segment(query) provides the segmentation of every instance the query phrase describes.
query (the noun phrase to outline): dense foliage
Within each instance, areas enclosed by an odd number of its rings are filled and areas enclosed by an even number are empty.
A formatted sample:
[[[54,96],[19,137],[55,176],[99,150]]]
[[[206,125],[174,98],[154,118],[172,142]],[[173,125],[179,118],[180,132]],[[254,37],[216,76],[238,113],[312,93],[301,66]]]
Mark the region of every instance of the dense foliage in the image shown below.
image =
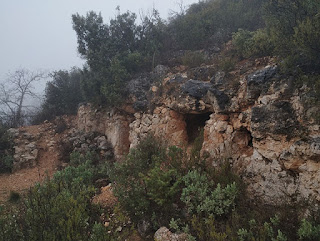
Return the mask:
[[[151,71],[156,64],[163,62],[167,62],[169,58],[167,54],[177,50],[184,49],[194,50],[219,46],[231,38],[231,33],[240,28],[254,30],[263,25],[261,10],[262,0],[246,1],[220,0],[218,1],[204,1],[191,5],[187,11],[173,14],[167,23],[160,18],[158,13],[155,9],[149,14],[139,17],[143,20],[138,24],[136,14],[129,12],[121,14],[119,9],[116,17],[110,20],[110,24],[105,24],[100,14],[89,12],[85,17],[75,13],[72,17],[73,27],[78,37],[78,50],[81,56],[87,60],[87,64],[84,68],[81,85],[86,99],[92,102],[109,106],[115,106],[122,101],[126,91],[126,82],[137,73],[145,71]]]
[[[173,45],[177,49],[189,49],[193,50],[205,48],[210,48],[215,46],[219,46],[230,39],[232,32],[237,31],[238,28],[244,28],[250,30],[254,30],[264,25],[261,12],[264,1],[260,0],[254,0],[250,1],[246,0],[237,1],[233,0],[211,0],[209,1],[200,1],[191,5],[187,10],[180,13],[176,13],[170,20],[168,26],[168,30],[172,38]]]
[[[10,172],[12,169],[13,164],[12,149],[13,145],[12,140],[8,132],[7,133],[8,128],[0,123],[0,173],[6,172]]]
[[[105,227],[102,223],[101,217],[106,215],[107,211],[92,203],[92,198],[96,191],[94,186],[96,178],[107,177],[106,173],[101,177],[100,172],[101,167],[92,163],[97,162],[90,153],[84,157],[75,153],[72,157],[72,163],[78,163],[78,166],[70,166],[61,171],[57,172],[51,180],[47,179],[44,183],[38,184],[31,188],[24,199],[20,201],[15,201],[16,208],[0,206],[0,240],[6,241],[47,240],[70,240],[77,241],[81,240],[94,241],[122,240],[123,234],[119,234],[115,232],[116,228],[124,222],[125,217],[120,209],[110,210],[111,213],[116,214],[115,223],[109,227]]]
[[[80,82],[82,74],[80,69],[74,68],[69,71],[61,71],[63,70],[53,72],[51,75],[52,80],[47,83],[45,93],[45,100],[36,116],[34,117],[33,122],[37,124],[45,120],[50,120],[58,116],[69,114],[75,114],[77,110],[78,104],[83,101],[80,85]]]
[[[279,57],[285,70],[290,72],[298,69],[307,73],[319,72],[320,47],[318,39],[320,35],[320,19],[319,17],[320,5],[319,1],[313,0],[268,0],[263,7],[263,14],[266,25],[264,29],[260,29],[255,32],[251,32],[246,29],[241,29],[233,35],[233,41],[240,55],[243,57],[274,55]]]
[[[85,17],[78,14],[72,15],[73,23],[73,27],[77,34],[78,38],[78,50],[82,57],[87,60],[87,65],[84,69],[84,77],[82,82],[82,86],[86,99],[99,103],[103,103],[110,106],[116,105],[121,99],[125,93],[125,82],[134,74],[145,70],[150,71],[155,62],[155,57],[161,47],[161,39],[163,38],[162,29],[163,23],[155,9],[149,16],[144,16],[140,25],[136,23],[137,16],[134,13],[128,12],[120,14],[120,10],[115,19],[111,19],[109,24],[104,24],[101,15],[90,11]]]

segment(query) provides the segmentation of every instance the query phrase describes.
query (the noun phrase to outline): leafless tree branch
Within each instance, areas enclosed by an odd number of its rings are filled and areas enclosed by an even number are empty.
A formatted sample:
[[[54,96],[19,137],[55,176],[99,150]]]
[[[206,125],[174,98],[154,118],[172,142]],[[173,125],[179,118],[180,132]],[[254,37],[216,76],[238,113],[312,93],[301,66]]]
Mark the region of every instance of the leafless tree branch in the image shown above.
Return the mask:
[[[24,110],[28,110],[29,106],[24,106],[25,99],[28,97],[34,97],[41,98],[34,92],[34,88],[33,84],[47,77],[46,72],[42,71],[30,71],[26,69],[21,68],[11,73],[9,73],[7,78],[6,83],[0,84],[0,118],[1,118],[10,123],[6,123],[12,127],[17,127],[23,125],[25,121],[26,115]]]

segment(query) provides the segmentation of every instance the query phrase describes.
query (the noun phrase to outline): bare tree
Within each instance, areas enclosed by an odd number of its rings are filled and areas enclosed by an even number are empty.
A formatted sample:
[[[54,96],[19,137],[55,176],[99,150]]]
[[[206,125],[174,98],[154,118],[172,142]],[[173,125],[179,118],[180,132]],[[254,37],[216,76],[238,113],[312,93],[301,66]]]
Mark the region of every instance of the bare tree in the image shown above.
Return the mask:
[[[38,98],[38,97],[35,91],[34,84],[39,81],[43,79],[47,76],[45,72],[41,71],[30,71],[26,69],[19,69],[10,74],[9,72],[6,82],[0,84],[0,117],[2,121],[11,127],[16,127],[21,126],[25,123],[26,117],[26,112],[30,111],[32,106],[25,105],[26,99],[31,97]]]
[[[175,1],[175,5],[178,6],[179,10],[177,11],[175,11],[171,9],[169,9],[169,14],[170,18],[175,18],[177,16],[181,16],[185,15],[187,7],[184,3],[184,1],[182,0],[178,1]]]

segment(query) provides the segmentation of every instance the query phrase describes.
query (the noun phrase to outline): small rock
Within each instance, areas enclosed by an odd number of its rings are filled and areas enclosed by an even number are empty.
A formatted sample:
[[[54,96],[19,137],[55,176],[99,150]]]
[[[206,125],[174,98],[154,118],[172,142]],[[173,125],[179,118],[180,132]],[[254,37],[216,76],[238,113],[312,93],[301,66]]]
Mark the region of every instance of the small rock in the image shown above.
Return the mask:
[[[154,240],[157,241],[187,241],[188,239],[188,235],[184,233],[177,235],[179,234],[176,234],[172,233],[169,229],[165,227],[161,227],[161,228],[157,230],[154,236]]]
[[[116,229],[116,232],[121,232],[123,228],[120,226]]]

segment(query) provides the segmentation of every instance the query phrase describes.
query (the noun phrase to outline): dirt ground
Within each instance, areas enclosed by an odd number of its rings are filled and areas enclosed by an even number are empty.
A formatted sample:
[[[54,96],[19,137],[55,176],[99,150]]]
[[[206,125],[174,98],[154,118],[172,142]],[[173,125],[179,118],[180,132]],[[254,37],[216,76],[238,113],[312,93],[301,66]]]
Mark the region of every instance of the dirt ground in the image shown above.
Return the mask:
[[[51,148],[47,148],[46,144],[46,140],[52,139],[56,141],[58,140],[59,136],[55,136],[49,132],[44,132],[42,136],[38,143],[38,148],[39,152],[38,157],[38,162],[36,166],[31,168],[25,168],[14,172],[10,174],[0,174],[0,203],[6,202],[10,196],[10,192],[14,191],[20,194],[23,194],[28,191],[30,187],[39,182],[41,182],[47,177],[52,177],[54,173],[58,170],[59,163],[57,146],[56,145]],[[39,130],[39,126],[30,126],[28,127],[23,127],[22,129],[31,134],[36,134]]]

